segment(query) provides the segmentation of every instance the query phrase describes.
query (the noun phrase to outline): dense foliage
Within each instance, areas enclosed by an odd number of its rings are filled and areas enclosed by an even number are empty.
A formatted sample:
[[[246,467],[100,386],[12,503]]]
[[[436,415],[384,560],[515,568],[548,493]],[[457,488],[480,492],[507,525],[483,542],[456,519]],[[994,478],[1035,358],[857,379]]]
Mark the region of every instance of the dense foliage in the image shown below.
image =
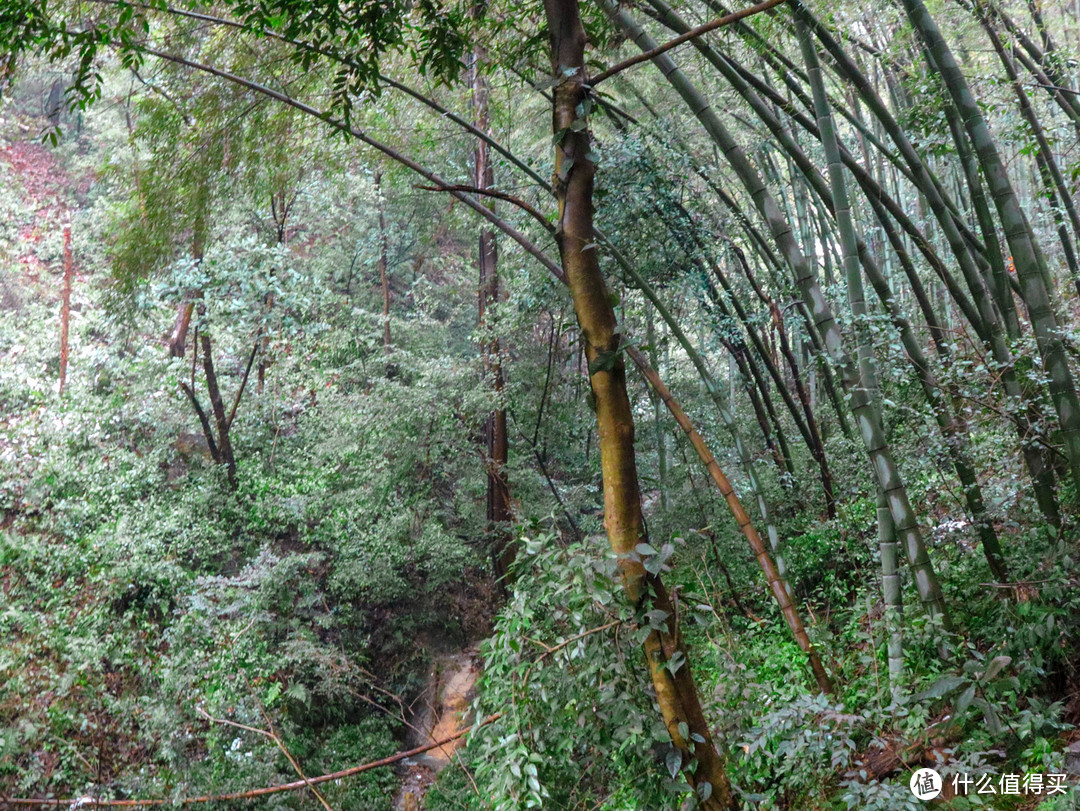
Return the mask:
[[[940,807],[1064,810],[1080,802],[1080,561],[1077,537],[1080,179],[1080,10],[1063,3],[875,3],[859,10],[782,4],[615,71],[622,60],[725,13],[716,2],[581,5],[584,63],[553,73],[549,54],[575,0],[521,8],[505,3],[52,3],[18,0],[0,8],[0,785],[0,798],[185,799],[290,783],[382,759],[436,739],[433,717],[452,714],[447,673],[463,655],[482,664],[477,684],[456,685],[476,727],[442,770],[420,757],[244,802],[277,807],[483,809],[919,809],[907,780],[918,766],[936,767],[947,785]],[[954,775],[1069,775],[1060,793],[953,793]],[[591,240],[574,248],[575,215],[596,210]],[[630,424],[612,421],[625,362]],[[714,744],[733,799],[704,763]],[[611,311],[612,345],[595,343],[606,316]],[[708,726],[696,728],[690,692]]]

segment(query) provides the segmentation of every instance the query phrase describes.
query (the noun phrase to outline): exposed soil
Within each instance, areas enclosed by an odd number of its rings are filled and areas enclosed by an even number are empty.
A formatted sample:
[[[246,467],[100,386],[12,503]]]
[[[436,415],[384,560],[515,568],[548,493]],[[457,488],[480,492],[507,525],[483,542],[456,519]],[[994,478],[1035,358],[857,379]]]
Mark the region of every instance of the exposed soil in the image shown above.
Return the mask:
[[[412,721],[414,730],[412,746],[420,746],[449,738],[469,725],[469,706],[474,696],[474,686],[480,674],[480,663],[476,650],[470,649],[463,652],[438,657],[435,661],[423,699],[423,705]],[[449,765],[458,747],[464,743],[463,737],[415,757],[406,760],[401,789],[395,798],[393,808],[397,811],[416,811],[423,806],[423,795],[442,769]]]

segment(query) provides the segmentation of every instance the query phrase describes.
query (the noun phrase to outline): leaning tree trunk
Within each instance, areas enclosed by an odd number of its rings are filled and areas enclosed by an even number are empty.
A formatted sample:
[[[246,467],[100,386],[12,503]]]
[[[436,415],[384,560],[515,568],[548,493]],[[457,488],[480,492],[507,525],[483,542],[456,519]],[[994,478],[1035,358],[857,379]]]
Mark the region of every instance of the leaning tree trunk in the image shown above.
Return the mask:
[[[544,5],[550,37],[552,74],[556,80],[553,97],[556,192],[559,210],[557,239],[564,273],[571,293],[589,364],[589,378],[596,409],[604,490],[605,528],[613,550],[619,555],[622,580],[629,599],[638,610],[654,605],[667,618],[647,635],[644,646],[658,703],[675,748],[680,752],[683,774],[700,798],[702,807],[711,811],[737,807],[722,758],[712,740],[677,625],[674,606],[658,575],[648,574],[636,550],[645,538],[634,450],[634,429],[614,311],[599,265],[593,221],[593,185],[595,170],[586,115],[591,105],[586,87],[585,54],[586,35],[576,0],[545,0]]]
[[[749,542],[784,617],[797,643],[807,656],[812,673],[819,688],[826,694],[835,695],[835,690],[818,653],[809,638],[799,613],[788,591],[787,584],[781,577],[765,545],[742,505],[736,493],[701,436],[664,383],[650,366],[641,352],[634,347],[627,347],[626,351],[687,436],[726,502],[740,530]]]

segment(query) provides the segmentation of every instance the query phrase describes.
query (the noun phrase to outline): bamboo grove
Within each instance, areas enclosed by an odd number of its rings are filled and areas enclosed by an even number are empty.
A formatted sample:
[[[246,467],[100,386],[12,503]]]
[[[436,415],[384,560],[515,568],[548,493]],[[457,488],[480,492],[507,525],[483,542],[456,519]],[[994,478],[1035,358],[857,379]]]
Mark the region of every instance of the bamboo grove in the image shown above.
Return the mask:
[[[339,5],[287,0],[198,3],[7,0],[0,9],[0,53],[13,74],[21,57],[43,57],[74,70],[71,103],[93,104],[105,64],[212,77],[246,104],[280,105],[347,139],[372,160],[406,167],[427,193],[456,201],[475,218],[479,261],[479,324],[505,300],[504,266],[539,268],[574,309],[602,468],[603,523],[640,631],[648,675],[683,776],[705,809],[750,808],[734,788],[693,672],[695,653],[680,628],[678,596],[669,591],[642,513],[641,447],[658,454],[661,491],[675,428],[686,437],[714,500],[725,504],[820,693],[835,697],[838,677],[815,644],[815,621],[787,577],[792,556],[778,516],[809,512],[828,520],[862,486],[876,493],[878,622],[893,707],[907,701],[905,582],[912,585],[946,668],[954,665],[958,596],[941,570],[897,443],[924,433],[1003,600],[1019,599],[1010,564],[1024,557],[985,481],[1000,458],[1017,456],[1022,502],[1060,537],[1070,538],[1080,469],[1080,407],[1075,322],[1079,292],[1080,7],[1026,0],[897,0],[864,10],[785,0],[738,10],[714,0],[547,0],[537,5],[405,3]],[[497,573],[515,571],[509,456],[535,453],[507,427],[511,401],[492,411],[482,439]],[[365,122],[365,105],[381,97],[446,126],[469,159],[444,169],[381,138]],[[193,368],[185,389],[235,490],[237,474],[224,404],[214,382],[210,392],[214,427],[199,405]],[[485,369],[499,398],[515,361],[507,339],[494,334],[481,347]],[[496,127],[491,110],[507,87],[551,119]],[[667,378],[683,363],[704,395],[691,405],[677,401]],[[647,384],[656,422],[671,420],[652,437],[642,431],[632,392]],[[385,351],[394,350],[384,243],[381,263]],[[188,347],[214,379],[210,337]],[[977,438],[987,423],[1005,426],[1004,445],[988,446]],[[173,353],[182,357],[190,302],[178,314]],[[647,325],[627,316],[628,299],[644,309]],[[902,388],[909,394],[903,407],[888,394]],[[207,35],[229,44],[205,49]]]

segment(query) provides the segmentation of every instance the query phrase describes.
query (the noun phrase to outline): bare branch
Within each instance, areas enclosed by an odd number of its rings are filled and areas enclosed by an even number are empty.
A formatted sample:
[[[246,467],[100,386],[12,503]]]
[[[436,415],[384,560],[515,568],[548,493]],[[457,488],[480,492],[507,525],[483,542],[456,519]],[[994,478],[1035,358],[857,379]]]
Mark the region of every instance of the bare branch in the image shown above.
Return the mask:
[[[490,197],[508,202],[526,212],[541,224],[545,229],[554,234],[556,229],[539,211],[528,203],[513,195],[493,189],[483,189],[475,186],[458,184],[446,186],[426,186],[418,184],[413,186],[422,190],[448,192],[458,191]]]
[[[231,428],[234,419],[252,367],[260,342],[256,340],[250,353],[242,379],[238,390],[235,396],[233,404],[226,423],[226,428]]]
[[[780,4],[786,0],[766,0],[755,5],[723,16],[715,20],[692,29],[683,34],[663,44],[614,65],[592,78],[588,84],[593,87],[632,66],[649,60],[701,35],[770,9]]]

